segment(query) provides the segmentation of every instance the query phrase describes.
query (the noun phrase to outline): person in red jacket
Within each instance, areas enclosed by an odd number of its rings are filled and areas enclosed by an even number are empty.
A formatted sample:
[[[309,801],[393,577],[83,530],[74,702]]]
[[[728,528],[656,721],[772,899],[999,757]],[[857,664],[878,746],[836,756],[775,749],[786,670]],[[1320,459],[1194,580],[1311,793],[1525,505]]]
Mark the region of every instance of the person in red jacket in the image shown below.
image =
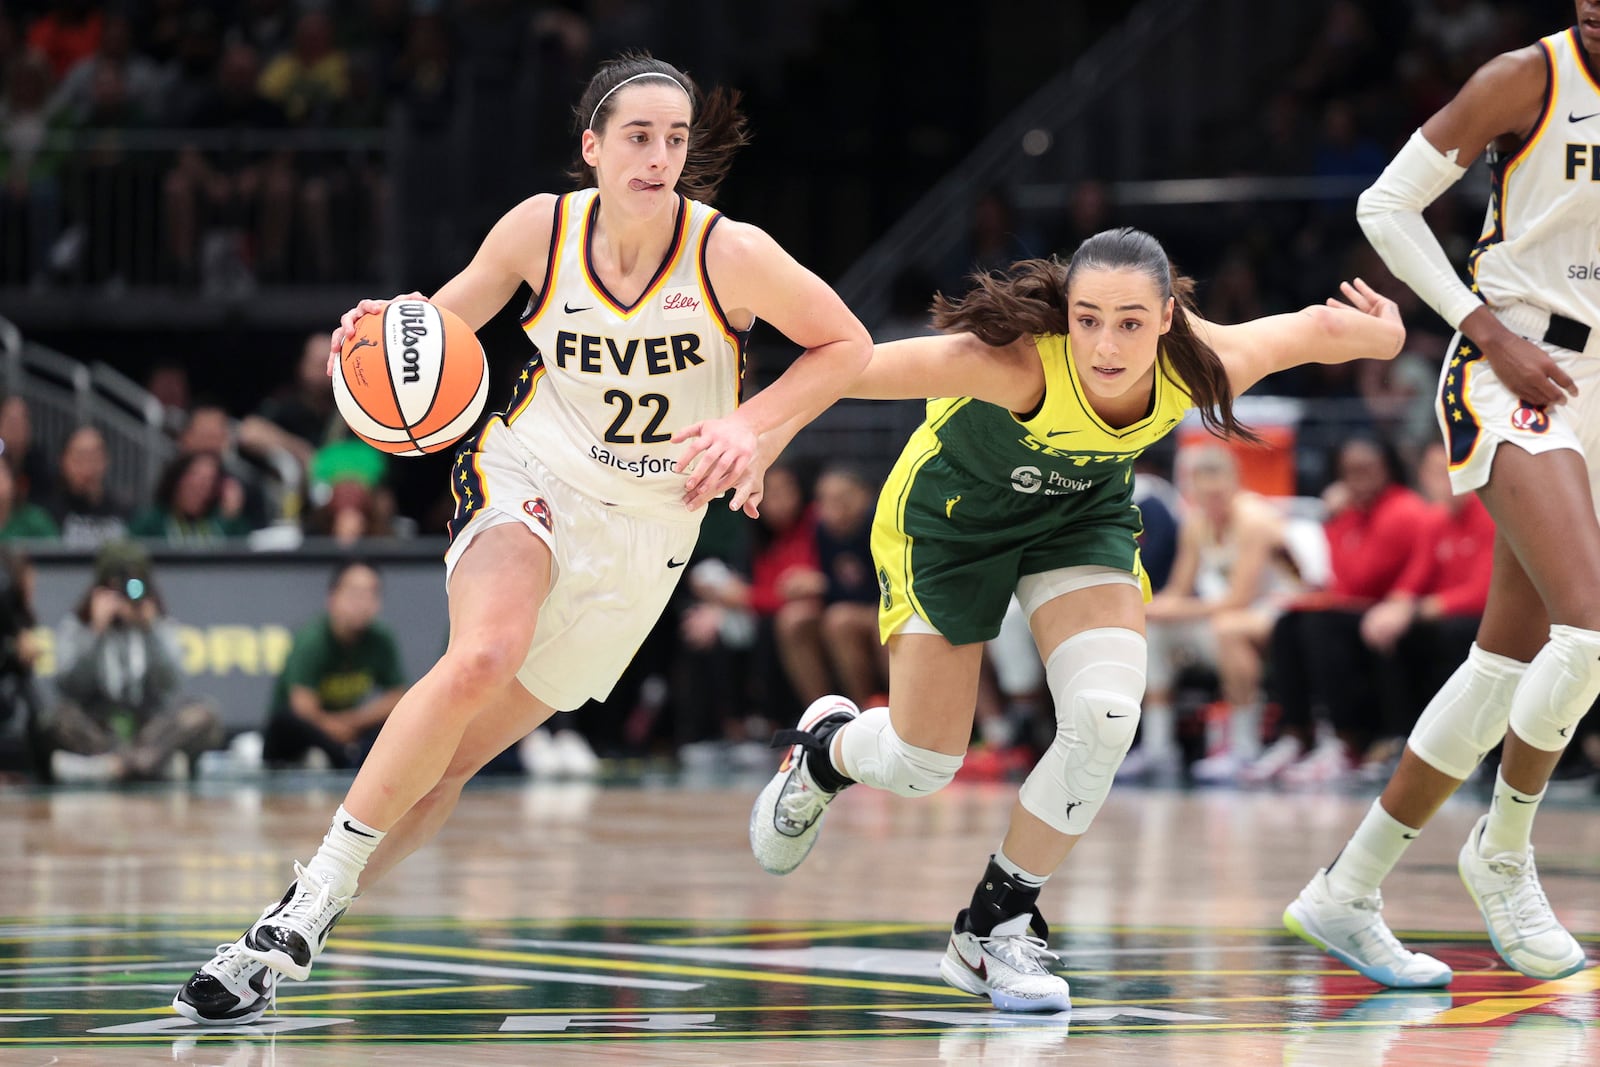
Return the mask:
[[[1495,525],[1485,506],[1474,494],[1454,495],[1449,482],[1448,456],[1441,441],[1430,444],[1419,461],[1417,484],[1430,502],[1429,514],[1419,532],[1412,555],[1390,595],[1366,612],[1361,623],[1361,635],[1367,646],[1378,654],[1384,719],[1382,736],[1392,742],[1384,756],[1398,757],[1400,748],[1433,693],[1439,689],[1469,651],[1487,603],[1491,581]]]
[[[1286,784],[1311,785],[1336,780],[1352,768],[1351,751],[1362,751],[1377,730],[1374,656],[1361,639],[1360,628],[1364,614],[1394,591],[1412,555],[1429,510],[1425,501],[1405,484],[1405,469],[1391,445],[1376,438],[1348,439],[1339,449],[1336,481],[1323,493],[1329,516],[1324,525],[1330,553],[1331,578],[1325,589],[1298,596],[1275,626],[1268,650],[1270,688],[1281,708],[1282,735],[1240,778],[1255,783],[1281,778]],[[1321,716],[1330,727],[1313,747],[1314,721]]]

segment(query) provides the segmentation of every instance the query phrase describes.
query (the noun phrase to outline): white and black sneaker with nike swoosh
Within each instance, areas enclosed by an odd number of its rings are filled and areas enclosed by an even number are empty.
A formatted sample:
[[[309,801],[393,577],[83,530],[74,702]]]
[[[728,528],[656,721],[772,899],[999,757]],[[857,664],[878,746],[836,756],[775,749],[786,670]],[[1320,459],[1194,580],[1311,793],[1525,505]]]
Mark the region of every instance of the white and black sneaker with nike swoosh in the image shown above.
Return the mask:
[[[946,983],[971,994],[988,997],[995,1008],[1010,1012],[1054,1012],[1070,1010],[1070,990],[1067,981],[1049,970],[1044,961],[1059,959],[1047,946],[1048,930],[1034,910],[999,923],[986,937],[967,931],[968,909],[963,909],[957,916],[945,954],[940,963],[940,976]]]
[[[245,954],[241,938],[235,942],[217,946],[215,955],[198,969],[184,984],[174,998],[172,1006],[177,1013],[197,1024],[215,1026],[244,1026],[255,1022],[273,1005],[277,975],[263,963]]]
[[[313,960],[322,950],[333,927],[349,906],[354,897],[334,895],[330,885],[297,862],[294,867],[296,879],[281,901],[253,924],[242,939],[242,951],[251,958],[296,981],[308,979]]]

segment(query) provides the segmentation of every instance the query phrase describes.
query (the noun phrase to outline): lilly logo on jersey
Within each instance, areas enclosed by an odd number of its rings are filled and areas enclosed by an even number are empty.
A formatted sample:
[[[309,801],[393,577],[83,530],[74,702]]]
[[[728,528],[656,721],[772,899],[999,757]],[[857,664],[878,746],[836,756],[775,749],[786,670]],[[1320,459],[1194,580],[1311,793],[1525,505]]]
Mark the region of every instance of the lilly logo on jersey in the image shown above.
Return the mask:
[[[1525,404],[1515,409],[1510,418],[1511,424],[1515,429],[1536,434],[1543,434],[1550,428],[1550,417],[1543,407],[1538,407]]]
[[[676,372],[704,363],[704,357],[699,353],[700,335],[693,333],[676,334],[665,337],[627,338],[620,343],[615,338],[563,330],[556,333],[555,360],[557,368],[567,369],[569,360],[574,362],[576,372],[597,375],[606,371],[608,362],[621,375],[628,376],[640,360],[647,375],[654,376]]]
[[[661,307],[664,318],[678,319],[691,317],[700,312],[703,302],[696,286],[686,286],[666,290],[663,296]]]

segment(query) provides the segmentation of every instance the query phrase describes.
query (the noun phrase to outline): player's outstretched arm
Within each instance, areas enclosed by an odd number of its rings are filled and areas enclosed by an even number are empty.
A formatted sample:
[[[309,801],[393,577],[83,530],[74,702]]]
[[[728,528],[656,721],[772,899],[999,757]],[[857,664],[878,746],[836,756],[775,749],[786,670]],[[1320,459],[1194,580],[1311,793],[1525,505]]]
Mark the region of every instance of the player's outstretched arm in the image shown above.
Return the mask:
[[[1358,278],[1340,285],[1347,304],[1331,297],[1325,306],[1312,306],[1295,313],[1270,316],[1231,326],[1218,325],[1194,318],[1196,328],[1216,350],[1225,367],[1234,396],[1239,395],[1271,373],[1306,363],[1338,364],[1361,358],[1392,359],[1404,346],[1405,332],[1396,304]]]
[[[903,339],[874,346],[871,360],[844,395],[857,398],[887,400],[938,397],[970,397],[1017,411],[1026,411],[1036,406],[1044,388],[1043,369],[1034,339],[1025,335],[1004,346],[991,345],[966,332]]]
[[[869,359],[872,343],[865,328],[828,285],[796,261],[760,228],[723,219],[712,233],[707,250],[706,267],[719,302],[732,322],[763,319],[805,350],[775,382],[747,401],[732,415],[682,428],[673,437],[674,442],[687,442],[678,464],[691,472],[685,484],[685,503],[695,509],[731,487],[737,487],[731,507],[743,508],[751,486],[746,471],[758,457],[759,436],[792,423],[796,431],[837,400]],[[767,462],[776,457],[760,449]]]

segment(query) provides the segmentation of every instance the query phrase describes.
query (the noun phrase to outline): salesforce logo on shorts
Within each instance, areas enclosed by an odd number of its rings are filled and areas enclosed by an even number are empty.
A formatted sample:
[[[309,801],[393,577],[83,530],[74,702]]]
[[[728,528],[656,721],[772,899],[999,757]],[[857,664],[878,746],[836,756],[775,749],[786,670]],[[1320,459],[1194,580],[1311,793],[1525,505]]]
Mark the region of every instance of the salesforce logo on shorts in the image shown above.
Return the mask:
[[[648,475],[668,474],[675,473],[677,469],[675,460],[664,457],[654,457],[647,455],[632,459],[624,458],[598,446],[591,446],[589,452],[591,459],[638,478],[642,478]]]
[[[1035,466],[1019,466],[1011,472],[1010,479],[1012,488],[1019,493],[1032,495],[1041,491],[1047,496],[1064,495],[1068,493],[1085,491],[1093,486],[1092,479],[1073,478],[1056,471],[1045,473]]]

